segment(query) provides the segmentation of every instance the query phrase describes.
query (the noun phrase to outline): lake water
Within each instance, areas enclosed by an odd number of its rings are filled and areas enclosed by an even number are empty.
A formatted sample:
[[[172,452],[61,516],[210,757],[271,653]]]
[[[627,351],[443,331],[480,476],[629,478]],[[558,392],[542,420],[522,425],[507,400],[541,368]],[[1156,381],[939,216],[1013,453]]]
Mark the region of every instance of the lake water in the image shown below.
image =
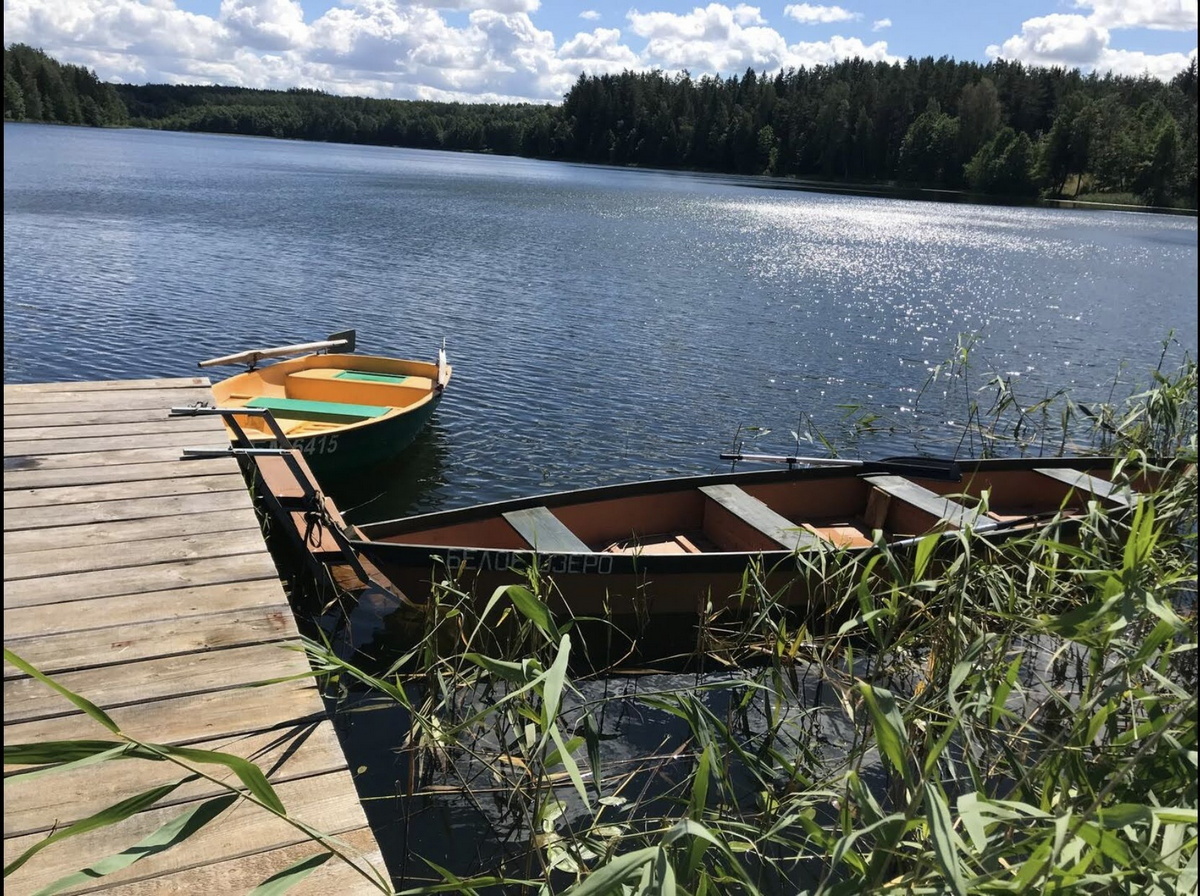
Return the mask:
[[[498,157],[199,135],[8,124],[4,126],[4,379],[13,382],[194,376],[197,361],[249,348],[312,341],[355,326],[363,352],[432,358],[444,338],[455,376],[429,430],[393,469],[338,486],[352,519],[362,520],[615,481],[725,469],[718,456],[751,427],[770,429],[752,448],[774,454],[796,450],[792,431],[809,426],[839,443],[848,439],[850,407],[880,416],[881,424],[856,446],[866,456],[913,453],[933,442],[953,445],[969,396],[995,374],[1009,378],[1027,403],[1065,389],[1082,401],[1108,400],[1148,381],[1167,341],[1168,367],[1197,348],[1197,223],[1195,217],[946,204],[769,189],[752,179],[599,168]],[[345,747],[398,887],[422,854],[467,874],[493,846],[493,819],[463,804],[397,798],[409,770],[396,751],[407,722],[395,711],[337,716]],[[670,717],[630,700],[631,712],[605,727],[605,749],[619,760],[651,754],[671,735]],[[970,375],[943,397],[944,382],[926,391],[930,371],[951,356],[960,340],[973,340]],[[613,690],[681,686],[679,679],[637,679],[602,685]]]
[[[746,448],[769,453],[796,453],[795,432],[847,444],[853,407],[880,416],[878,430],[850,447],[866,456],[915,453],[941,438],[951,447],[972,391],[999,373],[1030,404],[1063,388],[1082,401],[1104,400],[1147,382],[1169,336],[1168,359],[1197,354],[1197,220],[1186,216],[934,203],[761,188],[757,180],[582,166],[503,157],[192,134],[4,124],[4,379],[13,382],[193,376],[197,361],[245,349],[318,340],[342,328],[357,327],[360,351],[432,359],[443,339],[456,372],[431,428],[399,464],[366,482],[340,484],[350,517],[358,521],[608,482],[726,469],[718,455],[754,426],[771,431]],[[951,357],[960,339],[973,339],[970,376],[946,399],[926,385],[931,368]],[[820,447],[801,441],[799,454],[820,454]]]

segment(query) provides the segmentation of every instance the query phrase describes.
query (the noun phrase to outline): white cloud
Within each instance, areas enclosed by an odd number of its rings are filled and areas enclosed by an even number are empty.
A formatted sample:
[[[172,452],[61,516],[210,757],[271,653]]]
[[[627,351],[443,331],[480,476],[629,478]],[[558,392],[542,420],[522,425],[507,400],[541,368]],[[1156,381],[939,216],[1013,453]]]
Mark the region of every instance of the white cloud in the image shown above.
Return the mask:
[[[1135,76],[1147,74],[1160,80],[1167,81],[1185,69],[1196,56],[1196,49],[1189,54],[1173,53],[1153,55],[1135,51],[1105,49],[1095,67],[1098,71]]]
[[[706,8],[698,7],[685,14],[666,12],[641,13],[632,9],[626,16],[635,34],[648,39],[691,40],[715,40],[726,39],[738,33],[745,25],[760,25],[765,23],[758,8],[741,5],[733,8],[717,3],[710,3]]]
[[[988,46],[988,56],[1018,60],[1038,66],[1064,65],[1071,67],[1091,67],[1110,40],[1108,30],[1082,16],[1055,14],[1027,20],[1022,25],[1022,35],[1008,38],[1000,47]]]
[[[1179,31],[1196,30],[1198,21],[1197,3],[1193,0],[1076,0],[1075,7],[1093,10],[1088,18],[1100,25],[1113,29],[1134,28]]]
[[[842,22],[854,21],[861,18],[861,14],[848,11],[838,6],[816,6],[805,3],[797,5],[787,5],[784,9],[784,15],[790,17],[803,24],[828,24]]]
[[[1110,46],[1111,34],[1102,17],[1063,14],[1055,14],[1026,20],[1022,25],[1022,34],[1010,37],[1001,44],[987,46],[988,57],[1012,60],[1035,66],[1059,66],[1119,75],[1139,76],[1147,73],[1166,81],[1187,66],[1190,56],[1182,53],[1151,54],[1121,50]],[[1140,3],[1143,12],[1151,12],[1152,3]]]
[[[899,57],[889,54],[886,41],[880,41],[867,45],[857,38],[849,38],[835,36],[828,41],[820,42],[802,42],[789,46],[783,64],[788,67],[804,67],[809,68],[819,65],[829,65],[844,59],[857,57],[868,61],[892,63],[904,61]]]
[[[582,72],[597,74],[646,69],[724,75],[828,64],[853,55],[872,61],[900,61],[882,40],[868,44],[854,35],[792,44],[751,4],[712,2],[680,12],[630,10],[625,30],[593,27],[565,39],[539,27],[532,15],[542,7],[540,0],[336,0],[325,12],[306,20],[302,0],[222,0],[216,17],[185,12],[175,4],[193,0],[4,0],[4,41],[37,46],[60,61],[90,68],[103,80],[132,83],[222,84],[261,88],[310,87],[342,95],[485,102],[559,102]],[[1020,34],[987,49],[989,55],[1040,65],[1057,65],[1169,78],[1185,67],[1189,56],[1179,53],[1152,55],[1114,47],[1112,36],[1128,28],[1195,29],[1196,0],[1074,0],[1092,14],[1050,15],[1025,21]],[[814,24],[859,22],[862,16],[839,6],[804,3],[784,6],[787,19]],[[595,8],[580,11],[582,20],[596,23],[601,17]],[[868,27],[875,32],[891,26],[890,19],[878,19]]]
[[[560,59],[574,64],[593,73],[605,73],[618,72],[626,68],[635,68],[639,63],[639,57],[629,47],[621,43],[621,32],[617,29],[597,29],[590,33],[579,33],[573,38],[563,44],[558,53]]]
[[[231,36],[253,48],[271,51],[292,49],[303,44],[307,36],[303,10],[299,3],[294,0],[222,0],[220,8],[219,21],[230,29]]]
[[[740,72],[748,67],[777,68],[786,54],[786,43],[778,32],[762,25],[763,20],[758,8],[741,5],[731,8],[715,2],[686,14],[659,12],[643,14],[633,10],[627,14],[631,32],[648,41],[642,56],[644,65],[672,70],[688,69],[696,73]]]

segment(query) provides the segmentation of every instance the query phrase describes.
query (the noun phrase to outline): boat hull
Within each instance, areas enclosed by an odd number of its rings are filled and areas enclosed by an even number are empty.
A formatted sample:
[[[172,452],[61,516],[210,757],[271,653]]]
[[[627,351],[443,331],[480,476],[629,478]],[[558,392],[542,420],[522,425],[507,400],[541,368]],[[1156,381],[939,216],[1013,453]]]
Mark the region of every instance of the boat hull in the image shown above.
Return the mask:
[[[762,570],[761,580],[770,592],[779,592],[783,603],[811,602],[811,588],[800,587],[806,568],[792,552],[782,551],[749,556],[739,553],[688,558],[614,556],[597,553],[541,554],[530,551],[508,551],[460,547],[408,546],[376,542],[367,548],[360,542],[355,544],[406,598],[425,601],[441,588],[465,591],[484,601],[498,588],[528,583],[528,571],[535,566],[546,586],[543,592],[548,606],[556,613],[594,617],[687,614],[737,609],[741,601],[743,580],[752,565]]]
[[[441,401],[443,395],[439,392],[423,405],[404,414],[384,419],[369,427],[361,429],[345,429],[335,433],[290,437],[293,446],[301,450],[310,468],[318,478],[350,475],[366,467],[377,465],[393,459],[403,453],[426,427]],[[263,447],[275,447],[277,443],[271,438],[260,439]]]

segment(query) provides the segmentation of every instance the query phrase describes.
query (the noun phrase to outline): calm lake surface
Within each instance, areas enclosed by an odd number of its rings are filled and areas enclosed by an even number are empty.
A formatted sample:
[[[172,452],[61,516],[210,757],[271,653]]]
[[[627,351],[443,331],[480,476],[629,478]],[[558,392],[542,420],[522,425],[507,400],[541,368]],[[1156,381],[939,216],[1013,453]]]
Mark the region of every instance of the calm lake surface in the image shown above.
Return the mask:
[[[1169,366],[1197,348],[1197,220],[1185,216],[933,203],[770,189],[753,179],[602,168],[501,157],[205,135],[4,124],[4,379],[10,382],[197,376],[196,361],[245,349],[312,341],[344,328],[357,327],[360,351],[432,359],[444,338],[455,376],[430,429],[397,466],[364,482],[340,484],[351,518],[358,521],[635,478],[704,473],[727,468],[718,458],[753,426],[769,430],[746,450],[795,454],[795,432],[822,434],[845,447],[854,407],[880,416],[879,429],[852,447],[864,456],[914,453],[941,439],[951,452],[969,398],[997,373],[1029,404],[1063,389],[1084,402],[1127,396],[1158,364],[1166,339]],[[968,380],[925,390],[931,369],[951,357],[959,340],[973,340]],[[820,454],[819,446],[801,442],[798,453]],[[986,411],[991,392],[975,395]]]
[[[970,396],[989,407],[988,378],[1005,376],[1028,405],[1064,389],[1083,402],[1120,399],[1146,383],[1165,350],[1170,368],[1197,346],[1197,223],[1195,217],[946,204],[768,189],[758,180],[589,167],[498,157],[199,135],[4,124],[4,380],[15,382],[195,376],[197,361],[246,349],[318,340],[342,328],[357,327],[361,351],[432,359],[443,339],[456,371],[430,429],[394,467],[329,489],[357,521],[636,478],[705,473],[728,468],[718,457],[753,426],[771,430],[747,447],[772,454],[796,451],[793,430],[818,432],[845,446],[854,407],[879,416],[878,429],[852,446],[869,458],[955,445]],[[408,720],[394,711],[336,716],[346,752],[398,887],[424,868],[411,856],[427,856],[462,873],[485,869],[508,845],[497,840],[495,820],[452,798],[429,805],[396,797],[410,770],[397,753]],[[605,755],[631,761],[686,738],[665,714],[639,706],[605,727]],[[925,389],[932,370],[952,356],[960,340],[973,341],[968,379]],[[603,686],[627,690],[686,687],[693,679],[657,676]]]

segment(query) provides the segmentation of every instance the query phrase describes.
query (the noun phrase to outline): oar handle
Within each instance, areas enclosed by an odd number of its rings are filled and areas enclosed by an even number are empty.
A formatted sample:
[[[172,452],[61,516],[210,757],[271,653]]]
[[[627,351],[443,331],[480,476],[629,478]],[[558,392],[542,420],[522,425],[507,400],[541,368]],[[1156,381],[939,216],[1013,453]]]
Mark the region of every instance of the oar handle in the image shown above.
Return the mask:
[[[810,466],[850,466],[863,468],[864,473],[890,473],[950,481],[961,480],[961,471],[956,461],[949,459],[899,456],[886,458],[876,461],[867,461],[833,458],[765,455],[737,453],[721,453],[721,459],[735,461],[754,461],[778,463],[786,463],[790,467],[799,464]]]
[[[259,359],[314,352],[334,348],[348,344],[346,339],[336,339],[316,342],[271,348],[251,350],[214,359],[198,362],[198,367],[203,368],[215,366],[238,364],[255,364]]]
[[[838,458],[828,458],[735,453],[721,453],[720,458],[725,460],[740,461],[754,461],[778,463],[832,466],[862,465],[863,461]]]

